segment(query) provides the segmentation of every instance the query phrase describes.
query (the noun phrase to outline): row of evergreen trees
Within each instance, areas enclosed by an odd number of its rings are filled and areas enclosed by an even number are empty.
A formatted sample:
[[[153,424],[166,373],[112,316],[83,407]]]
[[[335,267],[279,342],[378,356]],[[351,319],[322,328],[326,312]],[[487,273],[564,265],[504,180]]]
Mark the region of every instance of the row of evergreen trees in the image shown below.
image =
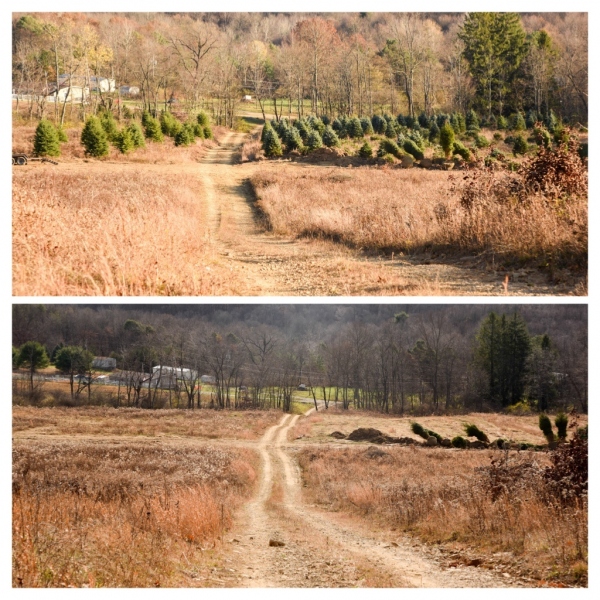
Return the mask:
[[[111,112],[107,111],[97,116],[90,116],[85,123],[80,140],[85,149],[86,155],[94,157],[107,156],[111,144],[124,154],[145,146],[145,139],[161,144],[166,136],[173,138],[175,146],[187,146],[194,143],[196,139],[211,139],[213,135],[208,115],[202,111],[195,118],[184,123],[171,113],[163,111],[158,119],[147,112],[142,113],[141,124],[133,119],[126,125],[119,127]],[[60,156],[60,143],[68,141],[65,131],[54,126],[50,120],[42,119],[37,126],[34,139],[34,155],[39,156]]]

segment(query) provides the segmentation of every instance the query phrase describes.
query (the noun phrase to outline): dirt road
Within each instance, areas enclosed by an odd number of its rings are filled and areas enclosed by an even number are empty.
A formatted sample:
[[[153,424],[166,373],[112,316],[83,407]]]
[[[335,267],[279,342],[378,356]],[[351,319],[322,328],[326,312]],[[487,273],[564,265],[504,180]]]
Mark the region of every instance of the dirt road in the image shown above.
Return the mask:
[[[229,555],[216,583],[228,587],[515,587],[521,584],[510,576],[471,567],[446,569],[436,560],[431,551],[409,539],[394,535],[394,539],[380,539],[376,533],[359,529],[357,525],[303,503],[299,469],[286,449],[288,433],[302,416],[285,415],[278,425],[269,428],[258,444],[262,465],[259,489],[255,498],[247,507],[236,529],[228,534]]]
[[[290,168],[283,163],[270,162],[234,164],[234,153],[244,141],[245,134],[230,132],[196,167],[201,179],[209,216],[210,238],[216,246],[222,262],[239,282],[241,295],[502,295],[506,293],[503,283],[505,274],[485,271],[477,268],[468,260],[457,261],[453,264],[436,264],[431,261],[408,257],[392,259],[383,257],[373,258],[332,242],[309,239],[290,239],[270,233],[262,226],[253,206],[253,196],[248,180],[256,170]],[[568,290],[549,285],[542,274],[531,271],[527,279],[511,282],[508,293],[512,295],[530,295],[565,294]],[[312,165],[293,165],[299,169],[318,169],[323,167]]]

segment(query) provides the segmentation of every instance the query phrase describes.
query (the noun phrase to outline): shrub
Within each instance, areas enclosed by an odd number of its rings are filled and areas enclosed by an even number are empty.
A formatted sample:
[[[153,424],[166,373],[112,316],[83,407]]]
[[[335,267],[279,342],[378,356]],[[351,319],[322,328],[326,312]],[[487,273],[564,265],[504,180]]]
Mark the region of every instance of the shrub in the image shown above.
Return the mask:
[[[475,139],[475,144],[477,148],[485,148],[489,146],[490,144],[486,137],[482,135],[477,135]]]
[[[144,118],[142,121],[145,130],[145,134],[146,138],[156,142],[163,142],[164,138],[160,124],[158,120],[150,115],[149,113],[144,113],[148,115],[147,116],[144,124]]]
[[[458,155],[462,157],[466,161],[471,160],[471,153],[469,149],[464,146],[461,142],[455,141],[453,145],[453,155]]]
[[[109,151],[109,147],[107,135],[99,119],[94,116],[90,116],[87,120],[82,131],[81,138],[81,142],[85,149],[85,153],[90,156],[99,157],[107,155]]]
[[[455,436],[451,441],[453,447],[464,449],[467,447],[467,440],[466,440],[461,436]]]
[[[338,147],[341,145],[338,137],[336,133],[331,126],[327,126],[322,136],[322,140],[325,146],[330,147]]]
[[[578,148],[578,152],[579,158],[583,160],[588,158],[588,143],[581,143]]]
[[[588,439],[576,434],[569,443],[559,446],[559,448],[552,452],[550,457],[552,465],[545,469],[544,476],[550,488],[558,497],[563,504],[571,504],[578,498],[588,495]]]
[[[68,142],[68,137],[66,132],[64,128],[62,127],[58,127],[57,130],[58,134],[59,142],[64,143]]]
[[[281,156],[283,152],[281,144],[279,137],[275,131],[270,127],[264,137],[263,144],[263,150],[266,157],[272,157]]]
[[[134,143],[132,138],[131,133],[128,128],[123,128],[115,137],[114,141],[114,145],[118,148],[121,153],[126,154],[131,151],[135,149]]]
[[[500,115],[497,120],[497,129],[500,130],[506,130],[508,126],[508,122],[504,116]]]
[[[548,416],[544,414],[540,414],[539,419],[539,427],[543,433],[549,443],[554,442],[554,433],[552,429],[552,425],[550,420]]]
[[[331,124],[331,119],[326,115],[322,115],[321,118],[322,123],[326,126],[325,127]]]
[[[522,134],[520,134],[515,137],[513,144],[513,153],[515,156],[519,154],[523,155],[526,154],[529,148],[527,142]]]
[[[487,435],[483,432],[474,424],[465,424],[465,431],[467,435],[471,437],[475,437],[479,440],[485,442],[489,442]]]
[[[309,150],[313,151],[323,146],[323,143],[318,131],[314,130],[309,133],[307,139],[306,144]]]
[[[135,149],[140,148],[145,146],[144,134],[143,133],[141,127],[137,122],[132,122],[128,127],[129,132]]]
[[[368,158],[366,159],[372,158],[372,154],[373,152],[372,148],[366,140],[359,150],[358,155],[363,158]]]
[[[204,138],[207,139],[213,139],[213,132],[211,127],[209,126],[211,125],[205,125],[204,128]]]
[[[423,439],[427,439],[429,436],[427,435],[427,431],[423,426],[416,422],[412,422],[411,425],[411,429],[413,433],[423,438]]]
[[[567,436],[568,416],[561,412],[555,417],[555,424],[557,428],[558,434],[558,440],[565,441]]]
[[[542,122],[536,122],[533,127],[533,137],[535,142],[538,146],[542,146],[546,148],[550,148],[552,144],[552,138],[549,132],[544,126]]]
[[[60,140],[58,131],[50,121],[45,119],[41,119],[35,131],[34,144],[34,154],[37,156],[60,156]]]
[[[526,130],[526,125],[525,120],[522,113],[518,112],[511,115],[509,119],[509,129],[513,131],[522,131]]]
[[[444,152],[446,157],[450,157],[453,151],[455,135],[453,130],[450,124],[447,122],[441,127],[440,134],[440,143]]]
[[[494,131],[493,137],[494,141],[499,142],[497,141],[501,141],[503,137],[501,133],[497,131],[495,133]]]
[[[401,158],[404,154],[404,153],[394,141],[389,139],[385,139],[381,141],[378,151],[378,156],[382,157],[387,154],[391,154],[397,158]]]
[[[415,159],[420,160],[424,158],[424,154],[414,141],[411,139],[406,139],[403,144],[403,150],[414,157]]]

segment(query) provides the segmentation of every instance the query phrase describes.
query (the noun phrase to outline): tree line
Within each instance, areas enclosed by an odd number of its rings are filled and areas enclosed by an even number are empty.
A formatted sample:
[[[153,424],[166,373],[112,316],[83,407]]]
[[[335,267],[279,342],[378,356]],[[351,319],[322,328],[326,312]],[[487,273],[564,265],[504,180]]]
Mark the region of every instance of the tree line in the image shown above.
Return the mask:
[[[573,407],[587,412],[587,319],[585,306],[499,307],[446,306],[322,307],[219,307],[139,308],[17,305],[13,309],[13,367],[28,369],[32,394],[36,370],[51,363],[70,378],[71,398],[80,398],[83,390],[91,402],[93,383],[98,374],[91,366],[93,355],[111,355],[116,361],[118,374],[110,400],[114,405],[195,408],[277,407],[288,411],[299,387],[308,391],[314,402],[391,413],[453,412],[467,410],[547,410]],[[177,373],[176,385],[166,370],[156,366],[168,367]],[[210,375],[210,384],[203,385],[199,377]]]
[[[217,124],[232,125],[244,94],[251,95],[266,118],[267,105],[276,118],[315,115],[363,117],[383,113],[430,116],[439,112],[465,112],[474,108],[487,121],[531,109],[544,116],[552,111],[566,122],[587,122],[588,86],[587,14],[581,13],[480,13],[458,14],[400,13],[310,14],[296,13],[91,14],[73,13],[13,14],[13,89],[16,94],[29,94],[28,115],[40,118],[53,111],[55,121],[62,125],[68,108],[71,120],[84,119],[102,109],[114,110],[120,120],[125,109],[121,86],[139,86],[141,108],[157,114],[179,105],[183,111],[210,110]],[[45,99],[51,90],[81,82],[86,87],[99,78],[115,80],[114,92],[97,86],[88,102],[76,105],[69,95],[49,109]]]

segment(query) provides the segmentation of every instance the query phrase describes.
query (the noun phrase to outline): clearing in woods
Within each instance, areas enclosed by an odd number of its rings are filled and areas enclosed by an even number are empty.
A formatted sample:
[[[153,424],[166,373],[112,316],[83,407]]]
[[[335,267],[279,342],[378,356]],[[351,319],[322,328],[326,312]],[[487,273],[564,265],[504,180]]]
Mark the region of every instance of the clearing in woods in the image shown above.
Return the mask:
[[[65,160],[58,166],[37,165],[24,167],[28,169],[56,169],[65,174],[99,174],[117,182],[121,175],[142,171],[149,176],[183,176],[194,182],[197,201],[202,204],[207,223],[200,223],[198,230],[207,245],[211,261],[207,268],[223,281],[208,293],[212,295],[280,295],[284,296],[333,295],[505,295],[543,295],[572,294],[575,290],[573,282],[548,284],[547,275],[534,269],[528,270],[527,277],[512,278],[507,289],[503,284],[506,274],[484,265],[478,265],[476,257],[440,261],[429,256],[388,256],[369,254],[327,240],[286,237],[267,231],[254,205],[254,196],[248,180],[256,172],[289,170],[291,174],[302,172],[324,172],[343,168],[275,161],[264,161],[236,164],[235,155],[247,135],[229,131],[221,137],[219,145],[209,150],[199,162],[189,161],[152,164],[102,161]],[[36,275],[32,275],[31,284],[18,282],[19,294],[35,288]],[[52,219],[60,219],[60,211],[53,210]],[[78,293],[89,294],[84,288]]]

